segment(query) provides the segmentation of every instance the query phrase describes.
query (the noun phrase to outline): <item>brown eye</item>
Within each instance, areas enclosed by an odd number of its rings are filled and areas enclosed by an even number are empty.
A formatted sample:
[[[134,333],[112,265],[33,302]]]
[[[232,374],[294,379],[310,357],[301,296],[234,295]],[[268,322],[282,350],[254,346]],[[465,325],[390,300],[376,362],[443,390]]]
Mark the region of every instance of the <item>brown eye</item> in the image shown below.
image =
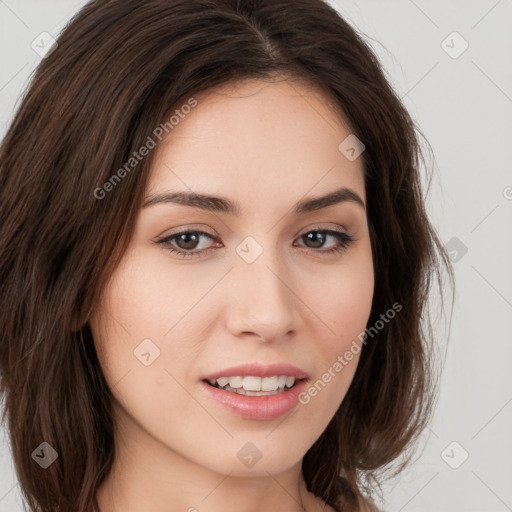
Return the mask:
[[[331,230],[312,230],[300,236],[300,238],[306,242],[308,248],[317,249],[322,248],[329,236],[334,238],[338,241],[334,247],[321,251],[316,251],[323,253],[331,253],[341,251],[347,248],[354,240],[354,238],[344,232]]]
[[[158,244],[162,245],[165,249],[182,257],[192,257],[201,255],[213,247],[208,248],[196,249],[202,237],[203,238],[208,238],[213,240],[213,237],[209,234],[203,231],[194,230],[182,231],[184,232],[175,233],[157,241]]]

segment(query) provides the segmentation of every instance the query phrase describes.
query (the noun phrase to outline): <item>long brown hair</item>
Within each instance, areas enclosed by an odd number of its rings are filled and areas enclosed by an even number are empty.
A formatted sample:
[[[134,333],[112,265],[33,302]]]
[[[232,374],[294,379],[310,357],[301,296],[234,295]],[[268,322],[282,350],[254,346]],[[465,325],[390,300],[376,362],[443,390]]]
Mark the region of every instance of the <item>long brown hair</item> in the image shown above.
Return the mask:
[[[111,394],[98,361],[88,323],[89,314],[128,245],[144,195],[153,152],[113,184],[110,194],[97,193],[153,135],[172,107],[185,103],[196,93],[237,79],[288,76],[320,88],[366,147],[363,156],[368,213],[376,281],[369,326],[396,302],[404,308],[363,347],[357,371],[345,399],[328,427],[303,458],[303,473],[308,489],[337,510],[357,510],[366,484],[407,450],[428,422],[435,399],[437,369],[432,358],[432,337],[424,324],[428,312],[424,305],[435,281],[441,284],[441,266],[453,277],[448,258],[428,219],[420,181],[423,156],[417,127],[390,85],[369,45],[332,7],[320,0],[98,0],[89,2],[59,35],[56,48],[41,61],[0,148],[0,386],[18,481],[31,511],[90,512],[96,505],[96,491],[111,469],[115,454]],[[59,454],[57,460],[44,470],[30,456],[45,441]]]

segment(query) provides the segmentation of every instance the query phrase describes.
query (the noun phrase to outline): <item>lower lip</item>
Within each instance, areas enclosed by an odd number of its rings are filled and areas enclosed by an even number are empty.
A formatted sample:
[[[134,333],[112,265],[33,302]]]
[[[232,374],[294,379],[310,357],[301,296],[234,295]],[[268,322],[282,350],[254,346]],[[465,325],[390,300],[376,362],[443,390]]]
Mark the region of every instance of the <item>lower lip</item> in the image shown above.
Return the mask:
[[[298,403],[299,396],[305,389],[307,385],[307,379],[304,379],[288,390],[278,394],[265,396],[247,396],[223,390],[212,386],[203,381],[200,382],[204,389],[210,396],[229,410],[239,416],[244,418],[256,420],[270,420],[275,419],[291,411]]]

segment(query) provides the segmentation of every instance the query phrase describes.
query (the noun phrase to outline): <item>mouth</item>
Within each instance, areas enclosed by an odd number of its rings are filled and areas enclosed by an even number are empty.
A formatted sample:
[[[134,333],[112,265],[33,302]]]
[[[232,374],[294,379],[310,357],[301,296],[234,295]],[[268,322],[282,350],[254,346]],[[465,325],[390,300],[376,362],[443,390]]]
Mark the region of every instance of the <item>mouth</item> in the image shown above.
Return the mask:
[[[298,406],[301,393],[307,388],[311,376],[299,368],[286,364],[277,364],[265,366],[257,364],[248,364],[221,370],[217,373],[205,376],[199,381],[207,397],[217,403],[228,412],[242,418],[252,420],[273,420],[291,412]]]
[[[252,376],[240,376],[222,377],[211,379],[203,379],[203,382],[214,388],[227,392],[247,396],[253,396],[257,397],[277,395],[285,393],[307,379],[308,378],[296,378],[295,376],[283,375],[277,375],[268,377]]]

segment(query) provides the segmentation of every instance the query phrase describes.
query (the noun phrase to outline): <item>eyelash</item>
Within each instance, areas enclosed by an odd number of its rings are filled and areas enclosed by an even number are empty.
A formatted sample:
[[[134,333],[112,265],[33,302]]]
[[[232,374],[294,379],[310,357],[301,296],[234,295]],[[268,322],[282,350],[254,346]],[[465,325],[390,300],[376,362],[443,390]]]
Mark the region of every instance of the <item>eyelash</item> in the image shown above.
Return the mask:
[[[164,249],[171,253],[183,258],[190,258],[200,256],[216,248],[210,248],[192,251],[186,251],[172,247],[170,244],[171,241],[185,234],[196,234],[202,236],[202,235],[214,240],[216,239],[210,234],[200,230],[186,230],[165,237],[156,241],[156,243],[164,247]],[[347,249],[355,239],[346,233],[341,231],[324,229],[313,229],[306,232],[299,237],[299,239],[310,233],[322,233],[333,236],[338,239],[338,245],[328,250],[323,250],[309,249],[314,252],[331,255],[333,254],[340,253]]]

